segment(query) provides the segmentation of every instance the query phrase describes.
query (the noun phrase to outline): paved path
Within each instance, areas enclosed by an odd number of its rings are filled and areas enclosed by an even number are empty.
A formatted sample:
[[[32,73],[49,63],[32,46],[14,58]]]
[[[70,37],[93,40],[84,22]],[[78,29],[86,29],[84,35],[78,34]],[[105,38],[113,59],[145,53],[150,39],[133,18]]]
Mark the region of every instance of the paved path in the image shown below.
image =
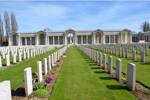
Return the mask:
[[[135,98],[131,93],[126,90],[121,86],[120,86],[118,82],[110,77],[107,73],[102,70],[100,70],[98,66],[93,62],[87,58],[84,54],[80,52],[80,50],[75,47],[70,47],[68,51],[67,56],[65,59],[65,62],[62,70],[57,80],[53,90],[52,94],[49,99],[52,100],[134,100]]]

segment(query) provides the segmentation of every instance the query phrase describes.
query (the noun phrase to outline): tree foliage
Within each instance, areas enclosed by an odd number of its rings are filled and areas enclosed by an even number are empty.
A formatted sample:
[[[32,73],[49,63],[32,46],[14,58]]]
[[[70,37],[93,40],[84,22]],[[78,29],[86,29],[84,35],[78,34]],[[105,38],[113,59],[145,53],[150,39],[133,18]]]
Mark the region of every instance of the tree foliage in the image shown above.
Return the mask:
[[[0,14],[0,43],[2,43],[4,36],[3,24],[2,19]]]
[[[16,17],[14,13],[11,13],[11,24],[12,34],[15,34],[18,30],[18,25],[16,19]]]
[[[5,11],[4,14],[5,25],[6,35],[6,39],[8,40],[9,35],[11,31],[10,24],[10,20],[9,15],[7,11]]]
[[[145,32],[150,31],[150,23],[146,21],[142,24],[142,28],[143,32]]]

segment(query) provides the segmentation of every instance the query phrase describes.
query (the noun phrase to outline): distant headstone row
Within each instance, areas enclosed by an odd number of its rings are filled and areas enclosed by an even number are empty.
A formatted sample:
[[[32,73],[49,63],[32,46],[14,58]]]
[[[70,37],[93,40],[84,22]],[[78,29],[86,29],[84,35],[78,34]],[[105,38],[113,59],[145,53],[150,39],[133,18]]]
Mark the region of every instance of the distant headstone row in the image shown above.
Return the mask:
[[[119,57],[129,58],[134,61],[138,60],[136,55],[140,55],[140,60],[138,61],[145,63],[146,63],[146,57],[148,54],[148,49],[150,46],[150,44],[146,44],[148,43],[144,44],[113,44],[97,45],[88,45],[87,47],[93,48],[99,50],[101,52],[112,54]]]
[[[0,47],[0,67],[2,67],[4,62],[7,63],[4,65],[9,66],[11,64],[16,64],[17,62],[21,62],[23,60],[31,58],[37,55],[41,54],[50,50],[54,48],[56,46],[34,46],[36,47],[28,46],[17,47],[13,46],[15,47]]]

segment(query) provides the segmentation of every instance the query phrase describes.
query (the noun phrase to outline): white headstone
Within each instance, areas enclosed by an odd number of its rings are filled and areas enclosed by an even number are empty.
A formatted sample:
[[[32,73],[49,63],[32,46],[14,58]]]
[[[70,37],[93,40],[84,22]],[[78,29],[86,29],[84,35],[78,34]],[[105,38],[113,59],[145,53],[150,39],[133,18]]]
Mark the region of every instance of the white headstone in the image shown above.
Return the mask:
[[[104,54],[104,59],[103,57],[104,61],[103,59],[103,66],[105,70],[107,66],[106,64],[107,60],[106,62],[106,54]]]
[[[22,60],[22,54],[23,53],[19,52],[19,62],[23,61]]]
[[[26,96],[29,96],[33,91],[32,77],[32,72],[31,67],[27,67],[29,68],[24,69],[24,74],[25,86],[25,90]]]
[[[50,71],[51,69],[51,56],[48,56],[48,67]]]
[[[11,85],[9,80],[5,80],[7,81],[0,82],[0,99],[3,100],[11,100]]]
[[[121,59],[116,59],[116,76],[120,83],[121,80],[122,74],[122,66]]]
[[[2,59],[0,55],[0,67],[2,67]]]
[[[30,56],[30,53],[28,49],[27,53],[27,57],[29,60]]]
[[[44,72],[46,76],[48,72],[47,69],[47,58],[44,58]]]
[[[23,51],[23,59],[26,59],[26,51]]]
[[[40,61],[37,62],[38,75],[38,80],[40,83],[43,79],[42,72],[42,62]]]
[[[99,62],[101,69],[102,67],[102,53],[100,51],[99,56]]]
[[[143,51],[145,50],[141,51],[141,61],[145,63],[145,51]]]
[[[52,53],[51,58],[51,62],[53,68],[54,65],[54,58]]]
[[[10,55],[8,54],[7,53],[5,59],[6,57],[6,66],[9,66],[10,64]]]
[[[136,58],[136,50],[133,50],[132,53],[132,60],[134,60],[135,62]]]
[[[135,64],[131,63],[127,65],[127,87],[132,90],[134,91],[135,90],[136,78],[136,68]]]
[[[112,74],[112,56],[108,56],[108,67],[107,67],[110,74]]]
[[[16,63],[17,61],[17,54],[15,52],[13,55],[13,63]]]

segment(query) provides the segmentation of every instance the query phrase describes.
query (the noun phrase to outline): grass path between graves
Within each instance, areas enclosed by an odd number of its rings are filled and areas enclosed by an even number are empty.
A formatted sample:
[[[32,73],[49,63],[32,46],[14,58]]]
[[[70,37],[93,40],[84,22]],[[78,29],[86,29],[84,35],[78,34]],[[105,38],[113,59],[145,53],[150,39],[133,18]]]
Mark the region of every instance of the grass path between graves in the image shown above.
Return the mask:
[[[63,67],[61,72],[59,76],[53,89],[52,94],[49,98],[49,100],[132,100],[136,99],[134,95],[133,95],[125,89],[115,80],[110,77],[107,73],[102,70],[92,61],[76,47],[72,46],[74,47],[70,47],[67,53],[67,57],[65,58]]]
[[[24,70],[26,67],[30,67],[32,68],[32,72],[37,72],[37,61],[41,60],[42,62],[43,58],[47,57],[53,52],[57,50],[58,49],[54,49],[50,51],[43,54],[38,55],[34,57],[23,61],[15,65],[12,65],[10,66],[6,69],[0,71],[0,81],[9,80],[11,81],[11,89],[14,90],[15,90],[19,87],[23,86],[24,80],[23,82],[24,78]]]

